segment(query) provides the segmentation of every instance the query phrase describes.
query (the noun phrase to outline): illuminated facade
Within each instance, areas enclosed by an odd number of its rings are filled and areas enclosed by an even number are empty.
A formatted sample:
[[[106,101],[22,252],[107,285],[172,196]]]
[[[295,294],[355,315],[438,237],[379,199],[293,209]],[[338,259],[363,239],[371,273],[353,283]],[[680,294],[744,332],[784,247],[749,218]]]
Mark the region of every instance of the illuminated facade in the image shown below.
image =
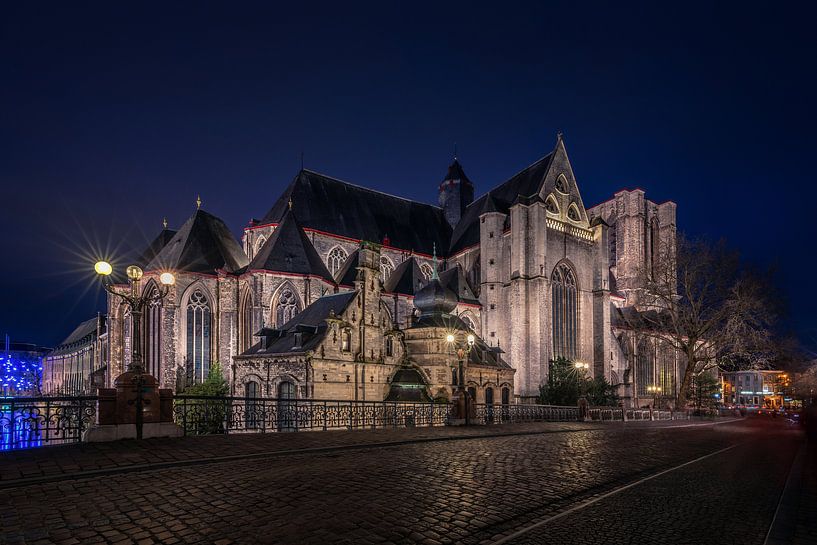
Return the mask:
[[[162,270],[174,270],[178,281],[166,299],[144,319],[152,371],[164,386],[180,389],[203,378],[212,362],[219,361],[236,396],[260,389],[274,396],[280,383],[291,383],[297,395],[362,398],[363,382],[368,380],[367,399],[379,379],[378,397],[385,394],[397,368],[376,367],[403,349],[402,363],[425,373],[420,361],[408,348],[419,314],[414,297],[432,280],[434,255],[439,256],[439,283],[457,299],[451,315],[479,338],[486,351],[485,361],[500,366],[507,362],[515,373],[483,373],[473,379],[478,398],[513,396],[518,401],[533,401],[547,377],[550,360],[560,356],[588,365],[588,372],[616,384],[626,404],[640,404],[647,385],[665,384],[668,398],[677,386],[679,370],[660,347],[637,347],[629,335],[622,316],[638,306],[639,273],[648,268],[663,243],[674,249],[675,204],[650,202],[641,190],[619,191],[612,199],[590,209],[585,207],[561,136],[552,151],[480,197],[456,158],[437,189],[437,207],[374,191],[308,170],[302,170],[262,218],[249,222],[239,243],[221,220],[200,209],[177,231],[164,229],[143,256],[144,289],[151,289]],[[343,382],[343,387],[321,395],[324,373],[306,369],[321,357],[317,348],[303,353],[300,368],[281,354],[267,357],[263,365],[251,357],[266,337],[303,333],[287,326],[332,294],[359,290],[363,241],[376,252],[378,305],[380,331],[364,343],[358,327],[334,332],[339,347],[347,346],[354,364],[368,370],[325,372]],[[113,301],[109,305],[112,377],[123,368],[130,351],[128,318]],[[451,386],[449,378],[423,376],[430,392]],[[250,365],[256,365],[255,379],[247,379]],[[346,376],[358,386],[348,391]]]
[[[729,372],[722,373],[723,403],[729,406],[752,408],[781,408],[784,404],[784,394],[787,376],[783,371],[771,370],[749,370],[745,371]]]

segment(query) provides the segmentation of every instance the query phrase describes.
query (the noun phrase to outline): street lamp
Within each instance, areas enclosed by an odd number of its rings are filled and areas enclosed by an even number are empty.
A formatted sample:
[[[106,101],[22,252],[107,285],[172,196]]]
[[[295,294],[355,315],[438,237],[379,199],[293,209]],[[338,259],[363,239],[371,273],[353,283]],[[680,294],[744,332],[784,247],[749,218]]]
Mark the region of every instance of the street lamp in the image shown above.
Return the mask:
[[[470,422],[469,405],[468,401],[469,397],[465,384],[465,360],[470,354],[476,340],[474,334],[468,334],[465,339],[466,343],[460,343],[457,338],[452,332],[446,335],[446,340],[450,348],[455,348],[458,359],[458,386],[457,390],[459,398],[464,400],[463,407],[463,411],[465,415],[465,424],[469,426]]]
[[[659,393],[661,390],[660,386],[656,385],[651,385],[647,386],[647,391],[653,395],[653,408],[655,408],[657,403],[657,397]]]
[[[148,293],[140,293],[139,284],[144,274],[142,269],[136,265],[127,266],[126,272],[130,285],[130,292],[120,292],[114,288],[114,284],[110,277],[113,271],[112,265],[105,261],[99,261],[94,265],[94,269],[97,274],[104,289],[109,293],[122,299],[122,304],[126,305],[130,311],[132,326],[132,344],[131,357],[125,371],[133,375],[133,382],[136,388],[136,433],[137,439],[142,439],[143,415],[143,407],[144,367],[142,351],[142,325],[141,317],[145,307],[161,300],[168,295],[170,286],[175,285],[175,276],[170,272],[162,272],[159,277],[161,287],[157,290],[152,290]]]

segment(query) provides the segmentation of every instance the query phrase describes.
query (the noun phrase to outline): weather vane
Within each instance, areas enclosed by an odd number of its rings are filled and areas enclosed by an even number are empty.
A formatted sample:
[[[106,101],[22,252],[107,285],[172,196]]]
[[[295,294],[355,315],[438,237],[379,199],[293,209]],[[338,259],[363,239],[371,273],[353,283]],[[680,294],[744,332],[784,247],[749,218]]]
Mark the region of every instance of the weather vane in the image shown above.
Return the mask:
[[[197,195],[196,203],[197,205],[197,209],[200,209],[201,207],[202,201],[200,197],[200,195]]]

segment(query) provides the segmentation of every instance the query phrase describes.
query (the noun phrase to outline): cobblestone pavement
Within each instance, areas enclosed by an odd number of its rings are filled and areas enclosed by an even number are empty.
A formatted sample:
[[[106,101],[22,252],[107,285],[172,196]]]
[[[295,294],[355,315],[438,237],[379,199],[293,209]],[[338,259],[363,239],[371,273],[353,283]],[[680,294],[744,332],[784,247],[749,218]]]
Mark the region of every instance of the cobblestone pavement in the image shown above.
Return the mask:
[[[762,543],[800,437],[792,433],[777,433],[755,422],[685,427],[656,423],[588,425],[575,423],[488,428],[292,434],[234,438],[226,437],[155,441],[149,455],[133,442],[36,450],[37,464],[53,470],[21,469],[26,457],[18,453],[0,460],[4,489],[0,490],[0,543],[282,543],[291,544],[332,543],[490,543],[558,513],[660,471],[734,445],[739,446],[613,495],[521,537],[513,543],[583,543],[585,539],[606,543]],[[134,466],[157,460],[176,466],[130,471]],[[277,455],[264,453],[326,446],[342,448]],[[202,464],[194,460],[226,455],[246,457]],[[23,485],[20,478],[48,478],[52,481]],[[57,472],[52,465],[60,456],[71,461]],[[112,473],[94,476],[75,472],[101,469]],[[700,520],[708,521],[709,533],[696,533]],[[677,532],[690,532],[691,539],[677,539]],[[136,455],[124,456],[129,446]]]

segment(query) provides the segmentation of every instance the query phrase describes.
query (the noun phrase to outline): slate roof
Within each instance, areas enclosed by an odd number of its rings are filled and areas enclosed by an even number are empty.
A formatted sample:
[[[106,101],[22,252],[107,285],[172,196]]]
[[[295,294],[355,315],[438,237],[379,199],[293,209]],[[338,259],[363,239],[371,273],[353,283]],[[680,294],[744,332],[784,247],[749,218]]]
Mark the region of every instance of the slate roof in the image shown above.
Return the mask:
[[[357,270],[359,259],[359,250],[355,250],[346,260],[341,268],[336,273],[335,277],[337,285],[348,286],[354,286],[354,283],[357,276]]]
[[[96,336],[99,319],[98,317],[94,317],[79,324],[66,339],[59,343],[48,355],[57,355],[75,350],[78,344],[90,342]]]
[[[300,171],[285,191],[263,218],[262,223],[266,224],[279,222],[289,208],[289,202],[292,201],[292,209],[301,226],[357,240],[366,240],[379,243],[388,236],[391,246],[405,250],[431,254],[434,244],[439,249],[449,247],[451,229],[444,217],[442,208],[417,202],[358,186],[305,169]]]
[[[281,354],[300,354],[317,348],[327,332],[326,320],[332,312],[339,316],[348,306],[357,294],[355,290],[321,297],[307,307],[279,329],[264,328],[257,333],[257,337],[266,337],[266,347],[260,342],[249,348],[242,356]],[[302,339],[300,347],[296,348],[296,333],[301,333]]]
[[[453,180],[459,180],[473,185],[469,178],[466,175],[461,165],[456,158],[448,168],[446,176],[442,182]]]
[[[479,243],[479,216],[484,213],[493,212],[509,213],[510,206],[520,197],[527,198],[537,194],[554,157],[554,151],[534,163],[512,177],[504,183],[478,198],[466,208],[460,221],[453,231],[449,248],[449,255]]]
[[[248,259],[243,250],[223,221],[215,216],[199,209],[186,221],[161,250],[146,266],[147,270],[169,270],[212,274],[221,269],[230,272],[237,272],[247,267]]]
[[[137,259],[136,262],[139,266],[145,268],[175,235],[177,231],[170,229],[164,228],[153,240],[140,255]]]
[[[459,302],[480,305],[479,301],[471,289],[465,277],[464,271],[459,264],[455,264],[454,266],[439,274],[441,284],[456,294]]]
[[[291,211],[287,210],[278,226],[270,237],[259,250],[248,266],[248,270],[258,270],[318,276],[334,284],[334,279],[295,217]]]
[[[429,281],[423,274],[415,257],[411,256],[396,267],[385,284],[384,289],[385,293],[408,295],[412,296]]]

